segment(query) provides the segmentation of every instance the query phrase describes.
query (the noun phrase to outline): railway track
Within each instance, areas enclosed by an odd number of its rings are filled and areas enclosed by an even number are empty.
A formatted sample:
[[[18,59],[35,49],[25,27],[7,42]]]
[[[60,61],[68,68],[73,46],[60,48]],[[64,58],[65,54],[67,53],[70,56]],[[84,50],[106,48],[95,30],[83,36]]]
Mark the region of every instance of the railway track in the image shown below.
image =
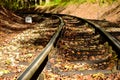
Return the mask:
[[[58,19],[59,17],[59,25],[57,28],[57,30],[52,37],[49,42],[43,50],[35,59],[30,65],[18,78],[18,80],[35,80],[39,77],[40,80],[43,78],[43,75],[41,78],[40,72],[44,73],[45,76],[44,77],[46,80],[55,80],[65,78],[73,79],[74,80],[75,78],[76,77],[72,75],[84,75],[95,74],[99,73],[106,74],[116,73],[119,72],[119,66],[118,62],[120,57],[119,50],[120,52],[120,43],[118,40],[102,29],[99,26],[92,22],[88,20],[83,19],[73,16],[62,14],[53,14],[55,15],[49,14],[42,14],[45,16],[51,15],[57,18]],[[54,76],[50,76],[50,74],[54,74]],[[42,72],[43,68],[45,70]]]
[[[110,22],[103,20],[89,20],[101,26],[102,28],[113,36],[120,41],[120,25],[115,23]]]

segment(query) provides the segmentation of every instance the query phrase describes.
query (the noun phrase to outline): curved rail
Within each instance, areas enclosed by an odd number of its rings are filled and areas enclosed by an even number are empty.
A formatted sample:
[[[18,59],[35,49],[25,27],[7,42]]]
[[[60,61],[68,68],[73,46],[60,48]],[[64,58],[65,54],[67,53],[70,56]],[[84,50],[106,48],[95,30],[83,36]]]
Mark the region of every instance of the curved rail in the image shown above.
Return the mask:
[[[103,29],[98,25],[89,20],[81,18],[75,16],[64,14],[57,14],[55,15],[64,16],[69,16],[77,18],[86,22],[91,25],[91,27],[95,28],[95,29],[101,33],[105,38],[106,36],[106,38],[112,46],[115,46],[113,48],[117,51],[119,52],[120,50],[120,42],[115,38]],[[118,54],[119,59],[120,58],[120,54]]]
[[[58,37],[60,33],[62,28],[63,28],[64,23],[60,17],[59,17],[61,24],[59,26],[57,31],[46,46],[38,56],[36,59],[35,57],[35,59],[30,65],[18,78],[18,80],[34,80],[32,79],[36,80],[39,75],[44,67],[47,61],[47,58],[49,57],[47,57],[50,51],[53,47],[55,42],[56,42],[57,38]],[[38,74],[35,74],[36,73]]]
[[[86,21],[90,24],[96,29],[105,37],[106,37],[106,41],[107,39],[110,45],[111,44],[116,51],[119,52],[120,50],[120,42],[114,37],[105,31],[104,29],[100,28],[100,26],[90,21],[83,19]],[[120,58],[120,54],[118,54],[119,59]]]
[[[43,69],[46,64],[46,63],[48,59],[48,55],[50,51],[53,47],[55,43],[56,42],[59,35],[63,27],[64,23],[61,17],[62,16],[71,16],[77,18],[86,22],[89,24],[98,31],[105,37],[106,37],[106,38],[111,45],[115,47],[112,47],[117,51],[119,52],[120,50],[120,42],[115,38],[108,33],[104,30],[100,28],[100,26],[88,20],[74,16],[70,15],[62,14],[52,14],[52,15],[57,16],[59,16],[59,18],[61,22],[61,23],[57,31],[51,39],[47,45],[44,49],[38,56],[30,65],[18,78],[18,80],[30,80],[35,79],[33,80],[37,79],[37,78]],[[50,13],[45,13],[45,15],[51,15]],[[120,54],[118,54],[119,59],[120,58]],[[39,12],[38,14],[40,14]]]

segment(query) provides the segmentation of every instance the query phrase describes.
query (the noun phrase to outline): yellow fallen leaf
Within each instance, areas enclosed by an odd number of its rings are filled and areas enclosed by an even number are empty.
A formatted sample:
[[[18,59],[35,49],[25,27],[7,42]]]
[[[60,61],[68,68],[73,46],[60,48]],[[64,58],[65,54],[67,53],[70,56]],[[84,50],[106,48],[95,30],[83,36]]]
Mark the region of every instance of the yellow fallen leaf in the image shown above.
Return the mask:
[[[0,70],[0,76],[2,76],[2,75],[10,73],[10,71],[8,70]]]
[[[11,63],[11,60],[9,59],[4,62],[8,65],[12,64]]]
[[[105,78],[105,75],[102,73],[96,73],[98,74],[93,74],[93,77],[95,78],[102,77],[100,78]]]

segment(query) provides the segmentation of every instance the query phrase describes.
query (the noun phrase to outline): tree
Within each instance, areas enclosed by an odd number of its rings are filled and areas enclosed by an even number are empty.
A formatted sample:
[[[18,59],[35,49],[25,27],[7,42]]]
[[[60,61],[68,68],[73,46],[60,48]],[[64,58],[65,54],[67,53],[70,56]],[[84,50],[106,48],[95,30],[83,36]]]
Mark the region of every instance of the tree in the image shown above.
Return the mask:
[[[49,4],[50,2],[50,0],[46,0],[45,3],[45,4]]]

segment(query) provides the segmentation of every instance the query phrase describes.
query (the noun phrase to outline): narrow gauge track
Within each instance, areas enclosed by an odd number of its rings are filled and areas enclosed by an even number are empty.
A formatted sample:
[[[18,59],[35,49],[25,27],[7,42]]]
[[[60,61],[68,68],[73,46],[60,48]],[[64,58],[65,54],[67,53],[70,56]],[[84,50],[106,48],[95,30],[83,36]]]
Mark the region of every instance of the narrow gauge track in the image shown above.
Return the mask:
[[[33,80],[37,79],[37,78],[45,66],[45,72],[48,73],[44,75],[46,75],[46,79],[49,80],[51,79],[51,76],[50,78],[49,73],[57,74],[59,77],[63,77],[67,76],[68,77],[73,78],[72,75],[77,75],[75,74],[82,75],[91,74],[102,73],[106,74],[115,73],[119,71],[118,69],[119,67],[117,61],[119,60],[116,60],[120,57],[119,53],[120,49],[120,42],[113,37],[107,33],[97,25],[89,21],[73,16],[61,14],[54,14],[55,16],[59,16],[59,18],[61,22],[59,26],[58,30],[53,36],[49,42],[43,50],[38,56],[31,64],[18,78],[18,80],[26,80],[30,79]],[[55,53],[51,53],[50,56],[49,54],[52,49]],[[52,78],[53,79],[57,78],[54,75],[53,77],[55,78]],[[50,59],[54,61],[51,63]],[[46,65],[47,60],[48,62],[47,65]],[[46,15],[50,15],[52,14],[48,14]],[[48,59],[48,55],[49,56],[49,60]],[[115,56],[118,55],[118,57]]]

